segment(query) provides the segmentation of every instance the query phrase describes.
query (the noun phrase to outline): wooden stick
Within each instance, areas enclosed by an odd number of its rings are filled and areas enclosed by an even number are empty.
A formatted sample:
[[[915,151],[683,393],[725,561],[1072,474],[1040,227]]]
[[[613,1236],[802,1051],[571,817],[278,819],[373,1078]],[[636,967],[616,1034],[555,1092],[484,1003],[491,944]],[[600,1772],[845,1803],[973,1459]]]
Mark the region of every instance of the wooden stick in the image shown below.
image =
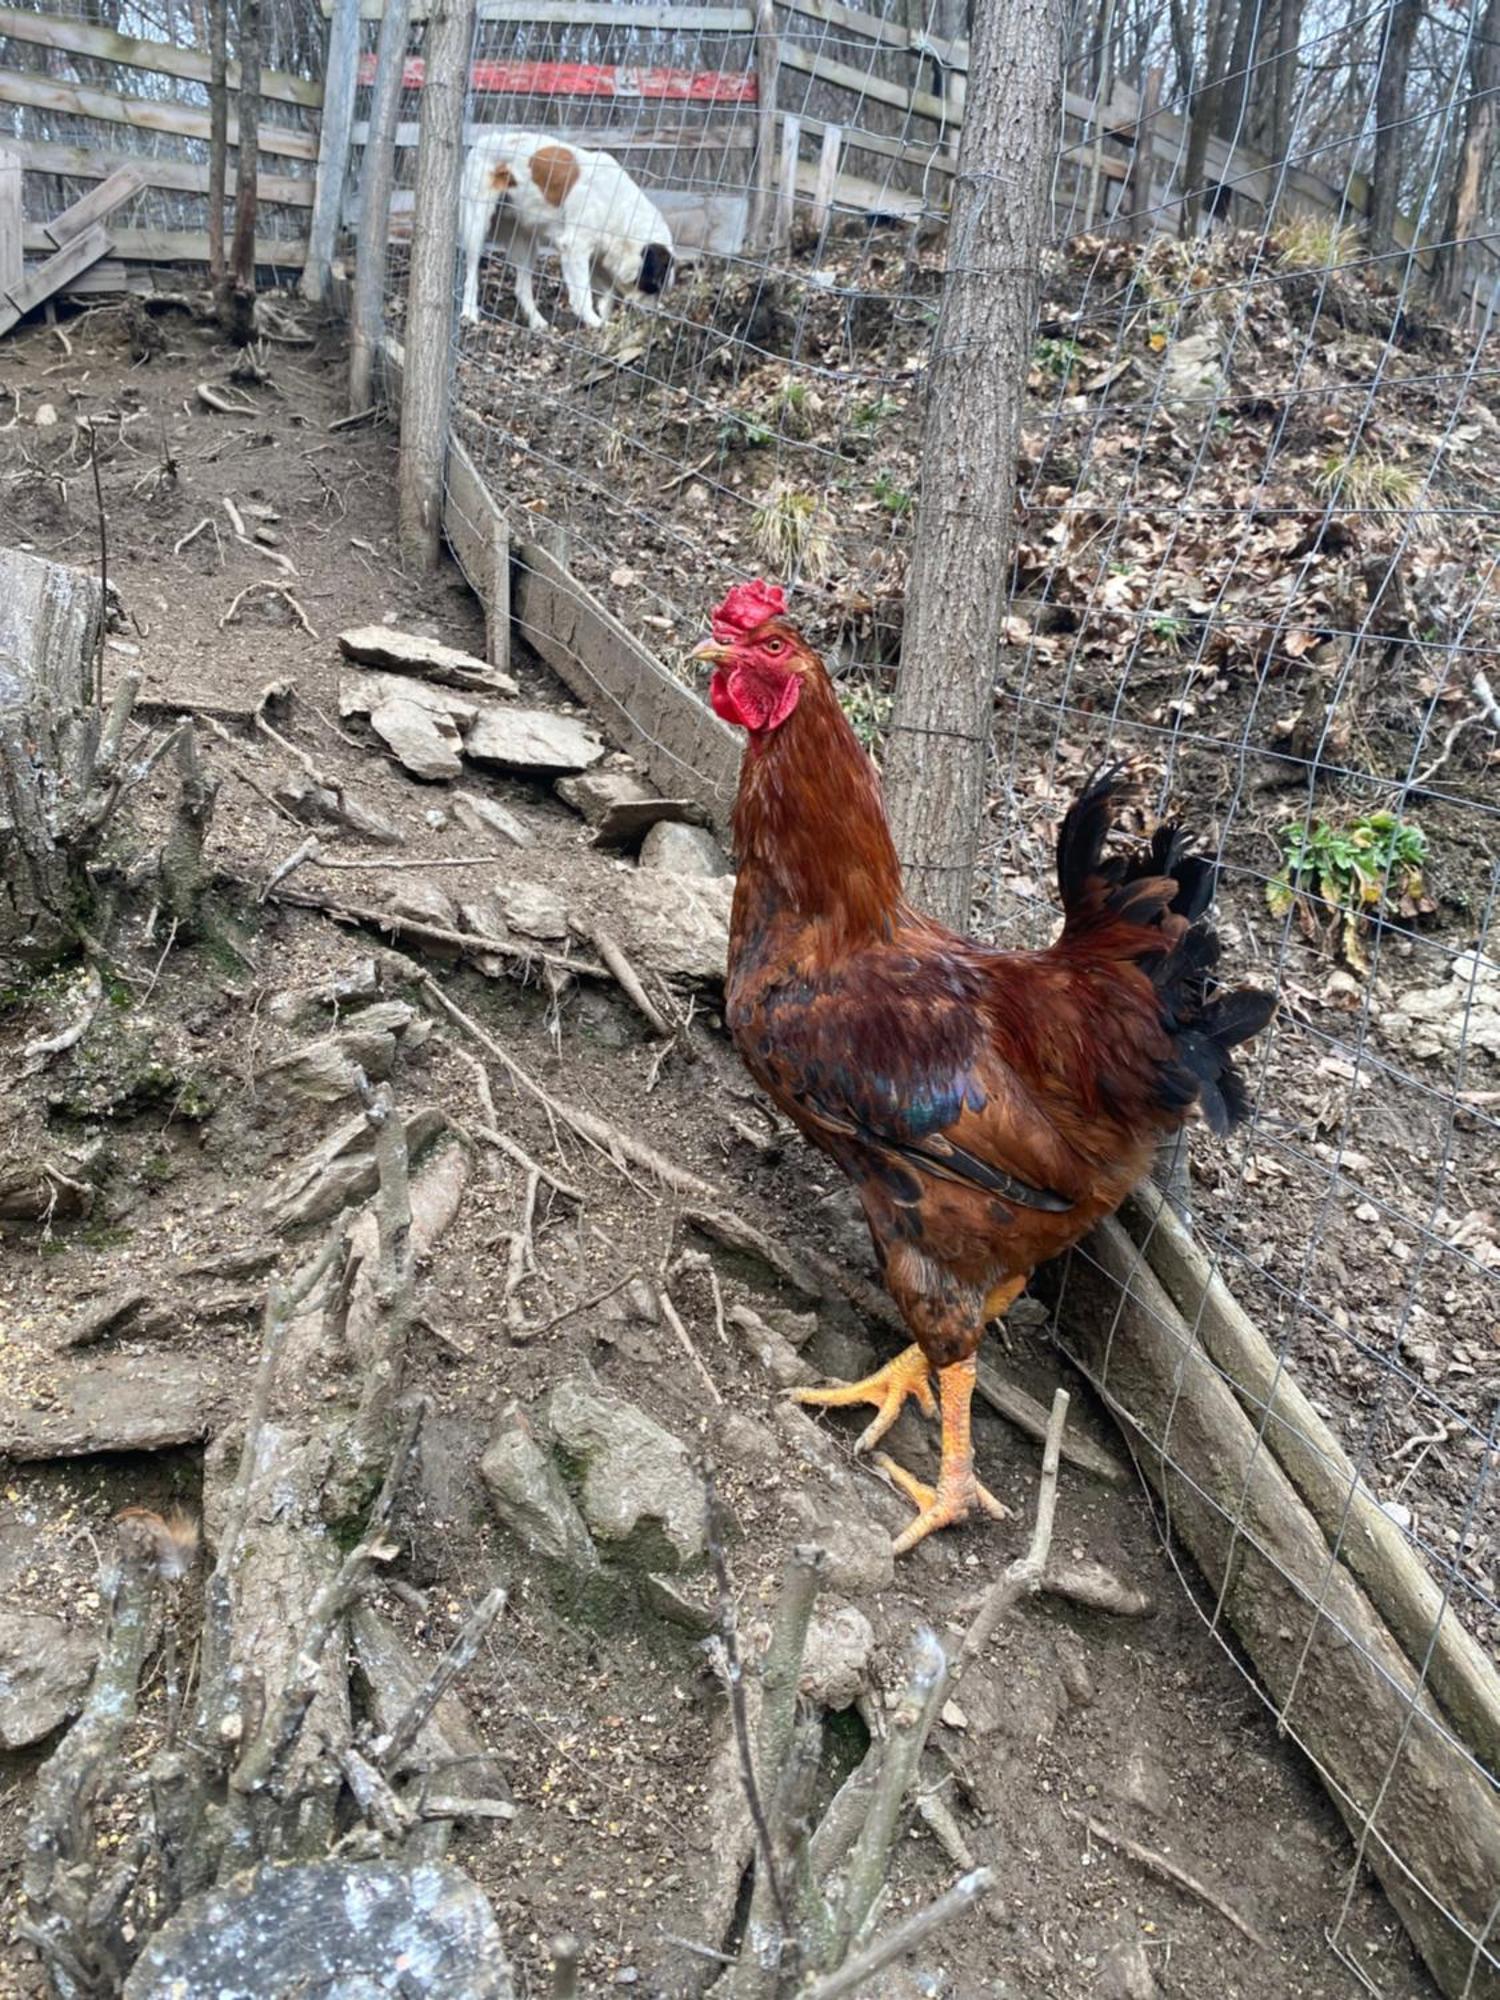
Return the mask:
[[[990,1891],[995,1879],[991,1870],[980,1867],[967,1874],[925,1908],[904,1921],[885,1936],[851,1957],[837,1970],[804,1991],[803,2000],[842,2000],[869,1990],[866,1983],[887,1966],[925,1942],[932,1933]]]
[[[1138,1863],[1159,1878],[1187,1891],[1222,1916],[1251,1943],[1264,1950],[1269,1948],[1265,1939],[1224,1899],[1178,1863],[1072,1807],[1064,1805],[1063,1810],[1067,1816],[1085,1827],[1092,1836]]]
[[[663,1315],[685,1353],[707,1388],[711,1400],[716,1407],[723,1407],[724,1399],[684,1325],[666,1288],[660,1287],[657,1294]]]
[[[496,956],[522,966],[545,965],[583,977],[602,979],[609,977],[606,969],[589,961],[535,947],[521,947],[507,939],[492,938],[486,934],[464,932],[415,920],[390,911],[343,904],[311,892],[277,891],[274,899],[301,907],[319,910],[336,921],[371,926],[395,936],[453,945],[472,953]]]
[[[456,1637],[413,1696],[407,1708],[384,1743],[375,1746],[379,1767],[385,1773],[393,1772],[450,1686],[467,1668],[505,1607],[507,1592],[496,1585],[473,1607]]]
[[[628,999],[645,1021],[653,1034],[664,1039],[670,1038],[674,1031],[647,994],[624,951],[610,933],[596,924],[591,933],[595,948]]]

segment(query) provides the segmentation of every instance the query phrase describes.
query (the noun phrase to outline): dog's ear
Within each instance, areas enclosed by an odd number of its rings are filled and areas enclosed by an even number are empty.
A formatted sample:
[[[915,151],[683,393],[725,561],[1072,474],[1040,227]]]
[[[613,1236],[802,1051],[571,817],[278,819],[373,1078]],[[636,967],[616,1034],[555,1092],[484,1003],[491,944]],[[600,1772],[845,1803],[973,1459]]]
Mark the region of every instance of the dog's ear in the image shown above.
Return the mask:
[[[657,242],[647,246],[643,254],[638,284],[640,292],[650,295],[658,295],[666,288],[673,266],[672,252],[664,245]]]

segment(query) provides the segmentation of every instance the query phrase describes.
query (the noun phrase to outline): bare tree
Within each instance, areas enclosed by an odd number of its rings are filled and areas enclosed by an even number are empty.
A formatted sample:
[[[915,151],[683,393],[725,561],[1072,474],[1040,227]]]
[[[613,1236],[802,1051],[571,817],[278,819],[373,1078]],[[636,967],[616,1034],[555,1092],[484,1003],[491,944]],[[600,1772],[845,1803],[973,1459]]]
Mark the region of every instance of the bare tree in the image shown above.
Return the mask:
[[[257,213],[258,125],[261,72],[262,0],[239,0],[237,44],[241,76],[239,96],[239,125],[236,174],[235,227],[228,264],[219,283],[218,318],[226,337],[243,346],[254,337],[255,272],[255,232]]]
[[[1392,0],[1386,14],[1376,86],[1374,152],[1368,213],[1369,246],[1377,255],[1396,249],[1395,227],[1405,152],[1405,126],[1408,81],[1412,51],[1422,12],[1422,0]]]
[[[1460,301],[1467,262],[1466,246],[1480,234],[1486,194],[1495,170],[1500,129],[1500,0],[1482,0],[1482,8],[1473,24],[1468,49],[1468,89],[1464,136],[1450,195],[1434,277],[1434,297],[1451,308]]]
[[[996,651],[1009,580],[1017,448],[1058,130],[1067,11],[1063,0],[994,0],[976,10],[968,99],[954,189],[945,294],[930,361],[921,502],[915,535],[901,677],[889,741],[887,778],[892,833],[920,901],[937,915],[962,927],[967,919],[984,793]]]
[[[228,90],[227,81],[227,0],[209,0],[210,112],[208,222],[209,281],[216,292],[223,283],[225,268],[225,202],[227,171]]]

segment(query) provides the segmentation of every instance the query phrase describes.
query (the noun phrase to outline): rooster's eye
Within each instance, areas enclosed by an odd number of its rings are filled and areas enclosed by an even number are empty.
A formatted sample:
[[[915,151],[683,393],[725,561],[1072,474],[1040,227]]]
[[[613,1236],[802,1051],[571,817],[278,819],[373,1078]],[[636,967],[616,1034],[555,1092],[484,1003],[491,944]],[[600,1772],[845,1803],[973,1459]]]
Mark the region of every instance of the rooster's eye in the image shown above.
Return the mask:
[[[778,638],[773,638],[765,641],[765,650],[772,655],[781,654],[785,649],[785,642]]]

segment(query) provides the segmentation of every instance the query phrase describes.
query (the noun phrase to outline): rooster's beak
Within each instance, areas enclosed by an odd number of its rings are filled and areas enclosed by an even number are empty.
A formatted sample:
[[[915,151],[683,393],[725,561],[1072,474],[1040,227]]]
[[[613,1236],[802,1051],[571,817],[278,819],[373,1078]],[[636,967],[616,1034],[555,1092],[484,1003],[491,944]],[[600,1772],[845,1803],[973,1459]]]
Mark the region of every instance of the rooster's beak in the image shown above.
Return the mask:
[[[710,664],[715,664],[727,659],[733,650],[710,639],[703,641],[688,654],[689,660]]]

